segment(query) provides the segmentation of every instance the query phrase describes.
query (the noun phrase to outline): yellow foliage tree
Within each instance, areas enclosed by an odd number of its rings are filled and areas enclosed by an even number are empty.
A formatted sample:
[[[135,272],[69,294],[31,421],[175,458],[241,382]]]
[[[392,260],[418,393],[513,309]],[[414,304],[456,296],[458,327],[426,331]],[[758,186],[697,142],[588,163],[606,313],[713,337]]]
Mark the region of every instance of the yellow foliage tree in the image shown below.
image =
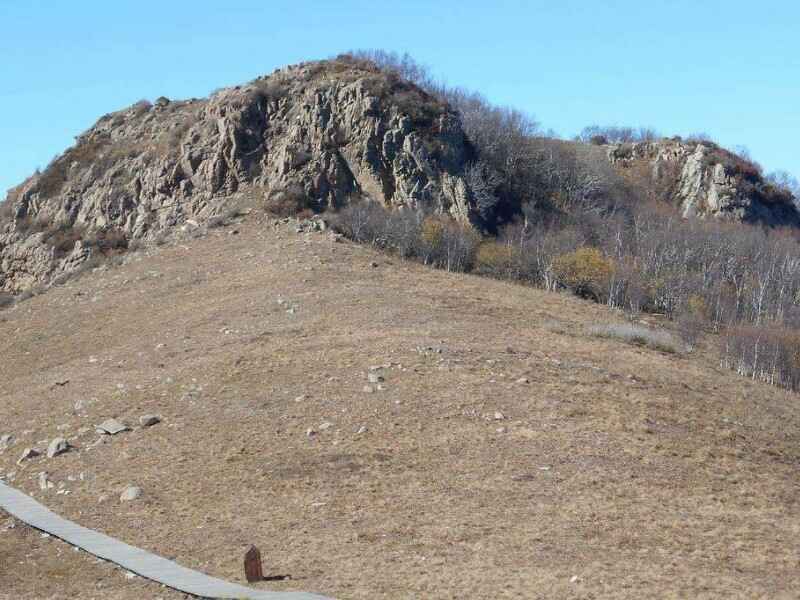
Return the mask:
[[[590,297],[599,300],[607,288],[614,269],[613,261],[605,257],[597,248],[581,247],[572,252],[560,256],[555,259],[553,270],[560,283],[582,297]]]

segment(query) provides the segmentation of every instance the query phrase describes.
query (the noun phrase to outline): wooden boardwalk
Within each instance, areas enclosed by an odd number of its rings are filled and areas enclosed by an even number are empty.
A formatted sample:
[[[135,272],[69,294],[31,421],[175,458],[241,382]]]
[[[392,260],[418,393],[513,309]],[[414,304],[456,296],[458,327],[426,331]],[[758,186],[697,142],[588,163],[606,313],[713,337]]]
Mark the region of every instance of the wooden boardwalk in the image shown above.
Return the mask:
[[[100,558],[114,563],[142,577],[188,594],[211,599],[252,600],[333,600],[327,597],[305,592],[275,592],[256,590],[208,576],[90,529],[82,527],[55,514],[27,495],[0,482],[0,508],[36,529],[46,532],[66,542]]]

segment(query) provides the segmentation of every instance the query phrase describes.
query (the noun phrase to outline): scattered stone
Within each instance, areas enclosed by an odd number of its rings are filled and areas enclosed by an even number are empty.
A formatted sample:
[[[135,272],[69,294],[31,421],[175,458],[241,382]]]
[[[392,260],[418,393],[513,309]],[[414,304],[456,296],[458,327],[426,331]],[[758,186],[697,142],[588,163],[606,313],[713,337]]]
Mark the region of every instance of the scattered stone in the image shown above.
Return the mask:
[[[522,377],[517,380],[518,385],[519,384],[529,384],[530,382],[530,380],[526,377]]]
[[[377,268],[379,266],[377,262],[373,261],[370,262],[370,267],[375,268]]]
[[[143,415],[139,418],[139,422],[142,427],[150,427],[159,423],[161,420],[159,416],[150,414],[145,414],[147,415]]]
[[[357,435],[361,435],[367,432],[368,430],[369,429],[365,426],[361,426],[357,431],[356,433]]]
[[[58,437],[52,440],[49,445],[47,451],[47,457],[52,458],[56,456],[64,453],[68,451],[70,447],[66,439]]]
[[[104,503],[108,501],[109,497],[107,494],[102,494],[98,499],[98,503]]]
[[[295,314],[296,311],[294,307],[287,309],[286,312],[287,314],[291,314],[291,315]]]
[[[505,419],[505,417],[502,412],[498,411],[495,411],[494,416],[494,420],[500,421]]]
[[[575,575],[570,578],[570,583],[576,583],[579,581],[579,577],[576,575]]]
[[[45,491],[54,487],[53,482],[49,480],[48,473],[46,472],[40,472],[38,478],[38,482],[40,490]]]
[[[96,431],[101,434],[114,435],[127,431],[131,431],[129,427],[115,419],[111,418],[96,426]]]
[[[507,428],[505,427],[500,427],[496,429],[497,434],[498,433],[503,434],[507,432]]]
[[[5,434],[0,437],[0,452],[3,452],[9,448],[10,448],[14,440],[13,435],[9,434]]]
[[[367,378],[370,384],[371,383],[376,384],[384,381],[384,377],[379,374],[374,372],[369,372],[367,376]]]
[[[319,431],[324,431],[329,429],[333,427],[333,423],[329,422],[323,422],[319,427]]]
[[[308,428],[306,432],[307,437],[312,437],[316,435],[317,433],[317,431],[312,428]]]
[[[124,502],[127,501],[133,501],[141,497],[142,493],[142,489],[136,486],[128,486],[122,493],[120,496],[120,501]]]
[[[369,385],[365,385],[362,389],[363,392],[366,393],[370,393],[368,394],[374,393],[375,389],[371,386]]]

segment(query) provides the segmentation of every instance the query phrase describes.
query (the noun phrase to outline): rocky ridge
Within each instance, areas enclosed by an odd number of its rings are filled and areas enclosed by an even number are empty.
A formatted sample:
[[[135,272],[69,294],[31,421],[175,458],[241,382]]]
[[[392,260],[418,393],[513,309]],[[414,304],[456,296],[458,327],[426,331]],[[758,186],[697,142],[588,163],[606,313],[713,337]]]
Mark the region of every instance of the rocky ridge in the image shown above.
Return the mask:
[[[49,166],[10,191],[6,202],[0,204],[0,294],[14,294],[51,282],[92,264],[97,258],[122,252],[137,243],[155,241],[178,228],[195,230],[243,207],[271,205],[273,212],[293,214],[303,210],[318,212],[365,198],[389,206],[449,215],[462,223],[479,222],[479,190],[470,190],[468,171],[478,153],[465,134],[460,115],[448,103],[370,62],[345,57],[285,67],[245,85],[219,90],[206,99],[144,101],[102,118]],[[592,156],[580,160],[608,162],[629,182],[633,198],[657,190],[658,199],[674,205],[684,217],[712,218],[777,226],[800,227],[800,215],[791,194],[765,181],[756,165],[712,143],[674,139],[590,148]],[[519,199],[513,199],[509,219],[520,212]]]
[[[397,207],[423,208],[465,221],[471,220],[471,200],[462,174],[470,152],[457,115],[446,105],[416,87],[362,63],[323,61],[287,67],[245,85],[221,90],[202,100],[141,102],[125,110],[104,116],[48,167],[11,191],[0,218],[0,290],[15,293],[75,270],[93,256],[120,251],[136,240],[151,240],[182,223],[201,224],[243,200],[257,204],[269,200],[295,208],[318,210],[341,206],[356,198],[367,198]]]
[[[624,175],[636,175],[649,179],[660,187],[667,200],[677,205],[683,217],[714,218],[730,221],[761,224],[773,227],[780,226],[800,227],[800,214],[791,193],[774,186],[763,177],[758,166],[749,160],[724,149],[710,141],[686,141],[677,138],[630,144],[613,144],[606,147],[609,161]]]

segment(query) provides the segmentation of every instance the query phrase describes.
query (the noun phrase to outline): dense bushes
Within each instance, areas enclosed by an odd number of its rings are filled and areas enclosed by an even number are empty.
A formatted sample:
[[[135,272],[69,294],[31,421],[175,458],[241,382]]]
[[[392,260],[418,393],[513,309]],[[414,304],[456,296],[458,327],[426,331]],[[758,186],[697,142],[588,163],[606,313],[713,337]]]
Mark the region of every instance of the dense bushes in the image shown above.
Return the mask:
[[[481,239],[471,227],[463,227],[448,217],[423,215],[410,210],[390,211],[374,203],[356,203],[333,215],[334,227],[355,241],[371,244],[443,269],[521,281],[552,290],[567,289],[576,294],[625,310],[659,313],[672,320],[689,349],[704,330],[722,331],[726,341],[722,362],[747,376],[794,388],[800,380],[800,270],[800,250],[795,239],[785,233],[764,231],[748,226],[685,220],[645,208],[632,215],[606,214],[578,219],[514,223],[504,228],[496,238]]]
[[[777,326],[766,327],[739,326],[730,328],[726,333],[723,360],[723,364],[743,376],[795,390],[800,389],[800,331]]]
[[[413,258],[425,264],[453,272],[466,272],[473,268],[481,237],[470,227],[463,226],[449,218],[438,216],[425,216],[411,211],[389,211],[374,203],[362,202],[353,204],[332,215],[333,225],[348,237],[358,242],[371,244],[380,248],[394,251],[406,258]]]
[[[605,295],[613,272],[613,264],[598,249],[583,247],[571,252],[557,257],[554,262],[553,267],[556,278],[567,288],[577,295],[583,297],[591,298],[596,300]]]
[[[632,143],[658,140],[661,136],[654,129],[642,127],[638,128],[614,126],[608,126],[604,127],[596,125],[592,125],[584,128],[576,138],[579,141],[599,145],[614,143]]]

